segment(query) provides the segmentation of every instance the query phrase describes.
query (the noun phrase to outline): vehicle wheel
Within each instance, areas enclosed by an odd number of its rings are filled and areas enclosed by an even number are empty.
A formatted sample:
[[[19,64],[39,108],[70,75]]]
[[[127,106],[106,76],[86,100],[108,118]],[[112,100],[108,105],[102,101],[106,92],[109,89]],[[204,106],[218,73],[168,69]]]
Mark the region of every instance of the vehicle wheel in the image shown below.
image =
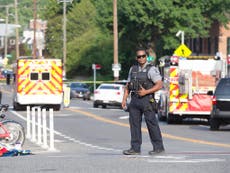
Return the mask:
[[[103,103],[102,108],[104,108],[105,110],[106,106],[105,103],[104,105]]]
[[[97,105],[94,101],[93,106],[94,108],[98,108],[98,103]]]
[[[166,111],[164,110],[163,109],[160,105],[161,105],[160,99],[158,103],[157,110],[158,120],[161,121],[165,121],[166,119]]]
[[[59,111],[61,107],[61,105],[59,104],[55,105],[54,104],[53,108],[55,111]]]
[[[17,111],[22,110],[26,110],[26,106],[20,105],[19,103],[15,102],[13,104],[13,109]]]
[[[167,113],[167,119],[166,120],[168,124],[172,124],[175,123],[174,115],[170,113]]]
[[[211,118],[210,121],[210,130],[214,130],[212,131],[217,130],[218,130],[220,125],[220,124],[219,120],[215,118]]]
[[[10,136],[6,138],[1,138],[0,143],[6,144],[10,144],[13,145],[17,143],[20,143],[22,145],[24,144],[25,138],[25,134],[23,126],[17,122],[13,121],[4,121],[3,124],[4,126],[10,134]],[[1,134],[4,133],[2,128],[0,128]]]
[[[182,124],[183,120],[183,117],[178,115],[176,115],[174,119],[174,122],[178,124]]]

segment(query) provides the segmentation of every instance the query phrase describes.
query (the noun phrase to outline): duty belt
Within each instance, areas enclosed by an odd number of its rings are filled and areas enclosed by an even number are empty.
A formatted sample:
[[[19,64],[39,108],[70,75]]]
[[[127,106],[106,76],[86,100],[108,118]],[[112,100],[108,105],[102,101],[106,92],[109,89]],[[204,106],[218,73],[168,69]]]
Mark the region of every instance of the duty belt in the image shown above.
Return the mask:
[[[131,92],[131,96],[137,97],[141,97],[135,92]]]
[[[150,97],[151,95],[152,94],[148,94],[144,96],[140,96],[134,91],[131,92],[131,97],[143,98],[144,97]],[[152,99],[152,98],[151,97],[151,99]]]

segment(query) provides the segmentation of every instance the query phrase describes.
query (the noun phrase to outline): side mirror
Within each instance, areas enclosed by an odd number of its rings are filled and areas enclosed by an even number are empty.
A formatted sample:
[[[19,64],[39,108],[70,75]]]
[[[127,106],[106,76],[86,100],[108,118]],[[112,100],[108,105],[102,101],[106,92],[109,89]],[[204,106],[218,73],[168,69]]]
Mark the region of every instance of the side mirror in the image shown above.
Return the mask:
[[[207,95],[211,95],[212,96],[214,94],[213,91],[209,91],[208,90]]]

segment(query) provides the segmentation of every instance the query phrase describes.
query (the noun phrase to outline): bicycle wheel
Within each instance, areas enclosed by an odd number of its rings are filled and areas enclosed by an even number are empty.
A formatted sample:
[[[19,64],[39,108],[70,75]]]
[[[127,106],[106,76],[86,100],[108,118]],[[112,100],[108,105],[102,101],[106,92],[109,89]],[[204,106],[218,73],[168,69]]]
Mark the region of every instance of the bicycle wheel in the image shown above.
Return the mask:
[[[24,129],[22,125],[15,121],[14,121],[7,120],[2,122],[3,125],[7,130],[10,134],[10,136],[6,138],[2,138],[0,139],[0,143],[6,144],[10,144],[13,145],[17,143],[20,143],[22,145],[24,144],[25,138],[25,134]],[[1,130],[2,132],[2,129]]]

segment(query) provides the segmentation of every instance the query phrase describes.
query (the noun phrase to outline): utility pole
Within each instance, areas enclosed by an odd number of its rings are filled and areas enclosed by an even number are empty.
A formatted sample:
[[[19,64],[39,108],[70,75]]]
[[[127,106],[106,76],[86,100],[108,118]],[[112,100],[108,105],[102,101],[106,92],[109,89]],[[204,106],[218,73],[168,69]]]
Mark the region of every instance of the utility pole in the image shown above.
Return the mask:
[[[4,55],[5,57],[3,58],[7,58],[7,54],[8,42],[8,21],[9,11],[9,7],[7,4],[6,9],[6,19],[5,23],[6,21],[5,26],[5,44]]]
[[[37,17],[37,7],[36,0],[34,0],[34,13],[33,11],[34,19],[33,25],[34,29],[34,33],[33,46],[33,57],[35,60],[37,52],[36,37],[36,31],[37,25],[36,27]]]
[[[68,2],[72,3],[72,0],[58,0],[58,2],[63,2],[63,77],[65,80],[66,76],[66,65],[67,51],[67,47],[66,42],[67,44],[67,39],[66,34],[67,36],[66,29],[66,23],[67,19],[66,14],[66,3]]]
[[[120,64],[118,62],[118,31],[117,16],[117,0],[113,0],[113,27],[114,43],[114,63],[112,67],[112,69],[114,72],[114,81],[120,80],[119,79]]]
[[[16,33],[16,40],[15,38],[16,45],[15,43],[16,51],[16,59],[18,59],[20,55],[19,46],[19,31],[18,27],[15,28],[16,30],[15,29]],[[14,3],[15,11],[15,25],[18,26],[18,0],[15,0],[15,5]]]
[[[66,0],[64,0],[63,3],[63,77],[65,80],[66,76],[66,53],[67,55],[66,44],[67,41],[66,36]]]
[[[5,26],[5,32],[4,47],[4,51],[5,57],[3,58],[7,58],[8,50],[8,27],[9,13],[9,8],[14,6],[12,5],[14,4],[11,4],[7,5],[0,5],[0,8],[5,8],[6,9],[6,13]]]
[[[181,34],[181,44],[184,44],[184,31],[179,30],[176,34],[176,35],[178,38]]]

